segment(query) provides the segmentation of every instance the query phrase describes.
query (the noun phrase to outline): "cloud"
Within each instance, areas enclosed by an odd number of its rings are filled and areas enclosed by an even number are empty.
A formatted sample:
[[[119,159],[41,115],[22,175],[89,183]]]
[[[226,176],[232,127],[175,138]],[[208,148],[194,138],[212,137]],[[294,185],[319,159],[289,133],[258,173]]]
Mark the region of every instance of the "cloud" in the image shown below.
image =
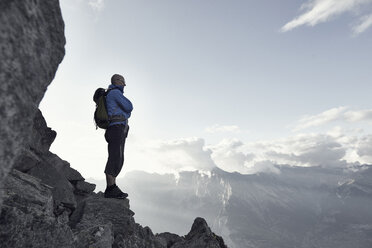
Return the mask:
[[[309,0],[301,6],[301,10],[305,11],[300,15],[284,25],[281,29],[281,31],[285,32],[304,25],[310,26],[314,26],[320,23],[326,22],[335,17],[345,13],[355,11],[364,5],[371,4],[372,0]],[[359,24],[353,28],[355,33],[359,33],[364,31],[371,25],[369,19],[370,18],[365,19],[363,18]]]
[[[88,4],[92,7],[92,9],[96,11],[100,11],[104,8],[105,2],[104,0],[89,0]]]
[[[353,149],[358,141],[358,139],[346,138],[342,134],[342,129],[338,128],[327,134],[301,134],[277,140],[270,140],[247,143],[236,139],[224,140],[217,144],[208,147],[212,152],[211,157],[218,167],[230,172],[238,172],[244,174],[253,174],[265,172],[279,173],[280,171],[277,165],[283,165],[311,167],[312,166],[337,167],[345,168],[349,165],[345,157],[350,149]]]
[[[367,15],[360,18],[358,24],[354,26],[353,25],[352,31],[353,29],[354,34],[357,34],[356,35],[361,33],[368,29],[372,24],[372,13],[371,15]]]
[[[365,130],[360,128],[359,121],[372,121],[372,109],[353,110],[348,107],[336,107],[315,115],[305,116],[298,121],[296,128],[298,130],[324,125],[337,121],[337,124],[349,124],[329,127],[321,133],[301,133],[274,140],[261,140],[253,142],[247,142],[237,139],[224,139],[218,143],[206,145],[205,139],[196,137],[171,140],[155,141],[149,146],[139,141],[137,155],[142,159],[129,163],[136,167],[143,165],[153,172],[172,172],[176,174],[182,170],[192,171],[196,170],[207,172],[217,167],[229,172],[238,172],[244,174],[269,173],[280,173],[280,165],[311,167],[315,166],[345,168],[353,167],[357,164],[372,163],[372,135],[365,135]],[[358,123],[357,127],[351,127],[351,123]]]
[[[294,129],[294,131],[297,131],[311,127],[324,125],[325,124],[338,119],[342,117],[342,115],[345,111],[348,108],[344,107],[336,107],[338,108],[333,108],[325,111],[319,114],[310,116],[306,116],[302,118],[298,121],[298,123]]]
[[[363,137],[358,143],[356,152],[360,158],[361,158],[363,163],[372,163],[372,135],[368,135],[368,136]]]
[[[211,156],[214,161],[218,167],[226,171],[233,172],[238,171],[236,172],[247,173],[249,169],[244,165],[250,161],[254,158],[254,154],[247,152],[246,153],[242,151],[243,146],[243,142],[239,140],[235,139],[225,139],[216,145],[208,147],[213,151]]]
[[[316,135],[301,135],[282,141],[281,145],[286,148],[284,152],[278,152],[274,150],[268,150],[266,153],[267,158],[280,164],[287,164],[299,166],[315,166],[338,167],[342,167],[346,166],[346,162],[342,160],[346,154],[347,147],[343,146],[336,138],[325,134],[318,134]]]
[[[182,139],[167,141],[163,141],[158,144],[157,151],[160,152],[160,159],[162,164],[168,167],[177,171],[186,170],[192,170],[209,171],[216,166],[214,162],[211,157],[212,151],[205,147],[205,143],[204,139],[200,138],[186,138]]]
[[[280,173],[280,165],[311,167],[316,166],[340,168],[352,168],[355,164],[372,163],[372,135],[364,135],[356,130],[352,135],[346,134],[347,130],[340,127],[336,127],[325,133],[303,133],[280,139],[272,140],[266,140],[246,143],[238,139],[225,139],[216,144],[210,145],[206,145],[204,139],[200,138],[184,138],[175,140],[161,141],[155,142],[151,149],[141,153],[146,159],[146,164],[153,169],[153,171],[159,172],[159,168],[163,168],[163,171],[177,173],[184,170],[189,171],[200,170],[198,171],[208,172],[217,166],[222,169],[229,172],[238,172],[242,174],[273,173]]]
[[[372,109],[367,109],[365,110],[360,110],[348,111],[344,113],[344,116],[346,120],[351,122],[366,121],[371,121],[372,119]]]
[[[205,131],[209,133],[226,132],[240,132],[240,128],[238,126],[234,125],[224,125],[224,126],[217,124],[214,125],[206,128],[205,127]]]
[[[334,121],[353,122],[372,121],[372,109],[356,110],[348,110],[348,107],[336,107],[338,108],[333,108],[325,111],[319,114],[306,116],[297,121],[297,123],[293,129],[294,132],[299,131],[308,128],[312,127],[316,127],[324,125]]]

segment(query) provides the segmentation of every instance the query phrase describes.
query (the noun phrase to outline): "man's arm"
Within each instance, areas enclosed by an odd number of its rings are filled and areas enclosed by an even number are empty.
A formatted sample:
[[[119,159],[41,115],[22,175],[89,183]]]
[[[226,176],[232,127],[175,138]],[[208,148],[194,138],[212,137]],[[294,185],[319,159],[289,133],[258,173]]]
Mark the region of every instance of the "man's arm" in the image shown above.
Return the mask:
[[[133,106],[130,100],[128,99],[122,94],[118,92],[112,92],[115,93],[114,97],[115,101],[122,110],[127,113],[130,114],[133,109]]]

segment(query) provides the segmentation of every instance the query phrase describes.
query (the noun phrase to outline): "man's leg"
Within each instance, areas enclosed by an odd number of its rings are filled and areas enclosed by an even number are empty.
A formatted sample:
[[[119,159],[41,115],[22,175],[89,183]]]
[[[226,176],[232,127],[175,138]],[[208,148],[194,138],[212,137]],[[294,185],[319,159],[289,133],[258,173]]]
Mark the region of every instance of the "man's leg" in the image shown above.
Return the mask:
[[[111,175],[106,173],[106,180],[107,186],[110,186],[116,184],[116,179],[115,177]]]
[[[105,171],[104,171],[106,175],[112,176],[108,178],[108,185],[111,185],[113,178],[116,178],[118,169],[120,166],[122,153],[121,150],[121,133],[123,128],[119,126],[112,126],[107,129],[105,135],[106,140],[108,144],[108,159],[106,164]]]
[[[116,184],[116,178],[120,171],[122,166],[123,160],[123,142],[123,138],[124,126],[112,126],[107,129],[105,135],[106,140],[108,143],[108,159],[105,170],[106,177],[107,187],[104,194],[106,198],[118,198],[122,199],[127,197],[128,195],[119,189]]]

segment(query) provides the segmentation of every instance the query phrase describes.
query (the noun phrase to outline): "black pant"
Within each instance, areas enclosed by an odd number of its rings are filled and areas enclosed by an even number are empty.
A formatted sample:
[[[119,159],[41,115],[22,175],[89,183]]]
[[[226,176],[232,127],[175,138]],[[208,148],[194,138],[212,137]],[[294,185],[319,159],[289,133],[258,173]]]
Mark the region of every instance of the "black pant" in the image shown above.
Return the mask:
[[[121,170],[124,162],[124,153],[125,141],[128,134],[129,129],[129,125],[114,125],[109,127],[108,127],[105,133],[105,138],[108,143],[108,159],[105,170],[104,172],[112,176],[117,177]]]

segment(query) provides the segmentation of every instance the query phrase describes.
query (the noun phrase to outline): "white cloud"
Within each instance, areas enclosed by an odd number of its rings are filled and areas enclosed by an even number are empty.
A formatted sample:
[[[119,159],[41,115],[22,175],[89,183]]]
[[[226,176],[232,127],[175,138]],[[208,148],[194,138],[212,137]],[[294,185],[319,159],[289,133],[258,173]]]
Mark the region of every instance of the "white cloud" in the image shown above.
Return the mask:
[[[355,150],[356,143],[358,143],[358,139],[346,137],[342,133],[343,129],[338,128],[331,130],[331,134],[301,134],[277,140],[268,140],[249,143],[245,143],[236,139],[228,140],[224,140],[217,144],[208,147],[212,152],[211,156],[217,166],[227,171],[232,172],[236,171],[243,174],[253,174],[263,172],[268,172],[279,173],[278,165],[284,164],[294,166],[303,166],[308,167],[313,166],[336,167],[346,167],[350,164],[346,160],[346,155],[349,150]]]
[[[333,108],[316,115],[308,116],[306,116],[302,118],[298,121],[298,123],[294,129],[294,131],[297,131],[311,127],[324,125],[325,124],[338,119],[342,117],[342,115],[345,111],[348,108],[344,107],[336,107],[338,108]]]
[[[312,26],[328,21],[333,18],[342,14],[356,10],[364,5],[372,3],[372,0],[309,0],[304,4],[302,5],[301,10],[304,10],[304,13],[303,13],[286,24],[281,28],[281,31],[286,32],[303,25]],[[354,32],[362,32],[366,30],[371,24],[366,20],[362,20],[360,24],[354,28]]]
[[[361,33],[368,29],[372,24],[372,13],[371,15],[367,15],[360,18],[358,24],[354,26],[353,26],[352,30],[353,29],[354,34],[356,34],[356,35]]]
[[[358,156],[360,156],[362,163],[372,163],[372,135],[368,135],[360,139],[360,140],[358,143],[356,152]]]
[[[132,154],[126,164],[126,170],[141,169],[153,172],[166,173],[177,173],[184,170],[191,171],[197,170],[207,172],[217,166],[226,171],[247,174],[253,174],[265,172],[280,173],[280,169],[277,165],[303,166],[307,167],[314,166],[349,168],[355,164],[372,163],[372,135],[368,136],[358,127],[353,127],[349,124],[372,120],[372,109],[352,110],[346,106],[328,110],[319,114],[302,118],[297,127],[305,128],[327,124],[337,120],[341,124],[347,123],[346,127],[342,125],[334,126],[321,133],[301,133],[280,139],[270,140],[263,140],[247,143],[238,139],[225,139],[218,143],[206,146],[204,139],[195,137],[172,140],[162,140],[149,143],[141,141],[136,142],[130,146],[127,154]]]
[[[328,135],[319,134],[317,135],[311,135],[295,137],[284,141],[283,145],[287,150],[286,152],[267,151],[266,153],[267,157],[276,162],[282,164],[287,164],[301,166],[331,166],[342,167],[347,164],[342,160],[346,153],[346,147],[342,146],[335,138]],[[288,150],[290,147],[290,153]]]
[[[183,139],[167,141],[163,141],[158,144],[157,151],[161,153],[159,155],[162,164],[168,167],[177,171],[186,170],[192,170],[209,171],[216,166],[214,162],[211,157],[212,151],[205,147],[205,143],[204,139],[198,138],[187,138]]]
[[[369,121],[372,120],[372,109],[367,109],[365,110],[360,110],[348,111],[344,113],[344,115],[345,119],[351,122],[365,121]]]
[[[215,125],[205,128],[205,131],[209,133],[226,132],[240,132],[240,128],[238,126],[234,125],[223,125],[215,124]]]
[[[93,10],[97,11],[101,11],[104,7],[105,1],[103,0],[89,0],[88,4],[92,7]]]
[[[293,129],[293,131],[299,131],[307,128],[314,127],[318,127],[329,123],[334,121],[353,122],[372,121],[372,109],[356,110],[348,110],[348,107],[336,107],[338,108],[333,108],[325,111],[319,114],[306,116],[297,121],[297,123]]]
[[[243,146],[243,142],[239,140],[235,139],[224,139],[219,144],[208,147],[213,151],[212,158],[217,165],[217,166],[226,171],[233,172],[235,171],[243,173],[247,173],[248,169],[244,164],[250,161],[254,158],[254,154],[250,153],[246,153],[242,151]]]
[[[300,134],[298,135],[277,140],[258,142],[251,144],[251,148],[255,150],[256,159],[254,162],[267,160],[272,161],[277,164],[286,164],[296,166],[337,166],[342,167],[346,165],[344,159],[349,145],[340,141],[340,137],[334,137],[327,134]]]
[[[62,9],[68,8],[69,10],[76,11],[81,11],[81,9],[86,9],[87,7],[87,5],[92,9],[97,12],[103,10],[105,5],[105,0],[62,0],[64,1],[60,1],[60,3],[62,7]]]
[[[170,172],[177,173],[184,170],[191,171],[197,170],[206,172],[211,170],[216,166],[226,171],[233,172],[238,172],[244,174],[253,174],[265,172],[276,173],[280,173],[280,168],[276,165],[302,166],[307,167],[316,166],[346,168],[352,167],[356,163],[372,163],[372,135],[364,135],[356,129],[351,133],[346,129],[340,127],[336,127],[325,133],[314,133],[300,134],[280,139],[272,140],[266,140],[247,143],[237,139],[226,139],[216,144],[207,146],[203,138],[187,138],[165,141],[156,141],[150,146],[140,145],[144,149],[139,152],[139,156],[143,159],[141,164],[138,160],[130,163],[134,166],[139,164],[144,165],[153,172]]]

